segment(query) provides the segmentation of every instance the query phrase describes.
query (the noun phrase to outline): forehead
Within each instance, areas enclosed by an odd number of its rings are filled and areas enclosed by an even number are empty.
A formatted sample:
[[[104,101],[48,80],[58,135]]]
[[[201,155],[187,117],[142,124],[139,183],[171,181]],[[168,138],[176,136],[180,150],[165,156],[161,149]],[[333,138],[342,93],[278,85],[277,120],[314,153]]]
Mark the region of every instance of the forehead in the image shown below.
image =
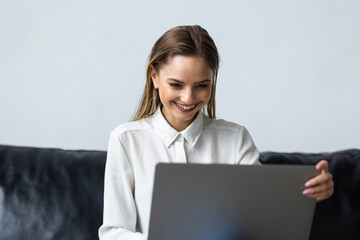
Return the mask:
[[[173,57],[160,67],[159,71],[159,75],[162,77],[176,78],[176,79],[185,81],[186,80],[202,80],[209,79],[209,80],[213,79],[213,70],[209,66],[207,62],[204,58],[200,57],[190,56],[184,56],[178,55]]]

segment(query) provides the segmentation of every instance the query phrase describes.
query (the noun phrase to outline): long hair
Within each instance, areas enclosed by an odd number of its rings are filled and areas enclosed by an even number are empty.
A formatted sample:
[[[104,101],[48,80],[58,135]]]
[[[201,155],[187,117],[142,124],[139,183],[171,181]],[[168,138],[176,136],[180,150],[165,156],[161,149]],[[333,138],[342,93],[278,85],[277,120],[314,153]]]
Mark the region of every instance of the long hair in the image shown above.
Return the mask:
[[[137,110],[131,120],[134,121],[145,118],[153,114],[161,103],[160,100],[158,90],[154,87],[151,76],[150,68],[152,65],[157,72],[158,72],[162,65],[167,63],[171,58],[178,55],[187,56],[192,56],[201,57],[205,59],[209,66],[213,70],[214,76],[212,84],[211,95],[208,103],[205,109],[202,110],[211,118],[216,118],[215,109],[215,94],[217,77],[220,59],[217,48],[213,40],[205,29],[197,25],[192,26],[178,26],[171,29],[166,32],[157,40],[152,49],[147,66],[146,75],[146,85],[140,102]]]

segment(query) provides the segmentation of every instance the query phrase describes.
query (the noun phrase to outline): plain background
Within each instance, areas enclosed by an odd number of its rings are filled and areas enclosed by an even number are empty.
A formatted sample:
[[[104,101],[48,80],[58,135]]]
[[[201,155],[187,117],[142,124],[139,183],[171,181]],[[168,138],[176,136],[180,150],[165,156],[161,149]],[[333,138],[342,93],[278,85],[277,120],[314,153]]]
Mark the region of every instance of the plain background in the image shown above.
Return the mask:
[[[0,0],[0,144],[77,149],[91,149],[106,150],[110,131],[120,124],[129,120],[135,111],[144,87],[146,62],[153,43],[169,28],[179,25],[198,24],[207,29],[217,44],[222,59],[217,86],[217,117],[245,125],[252,136],[259,150],[321,152],[360,147],[360,0],[300,0],[199,1],[189,0],[177,1],[161,0],[149,1],[39,0]]]

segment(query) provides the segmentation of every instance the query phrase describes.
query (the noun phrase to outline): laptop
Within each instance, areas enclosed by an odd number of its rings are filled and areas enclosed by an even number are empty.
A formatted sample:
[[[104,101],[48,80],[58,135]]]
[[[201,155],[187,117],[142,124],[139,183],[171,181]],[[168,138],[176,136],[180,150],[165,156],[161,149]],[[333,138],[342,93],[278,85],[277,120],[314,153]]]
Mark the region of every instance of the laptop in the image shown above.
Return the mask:
[[[148,240],[260,240],[264,239],[289,240],[302,240],[309,239],[316,200],[302,195],[305,181],[320,173],[313,166],[295,165],[274,165],[252,166],[247,165],[197,164],[176,164],[160,163],[156,167],[150,219]]]

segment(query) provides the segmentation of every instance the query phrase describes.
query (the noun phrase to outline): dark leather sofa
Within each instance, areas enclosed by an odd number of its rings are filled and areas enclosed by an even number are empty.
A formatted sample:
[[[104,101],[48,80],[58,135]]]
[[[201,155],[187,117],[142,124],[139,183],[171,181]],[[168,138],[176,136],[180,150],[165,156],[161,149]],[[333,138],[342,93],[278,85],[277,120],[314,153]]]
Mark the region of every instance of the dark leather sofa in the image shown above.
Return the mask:
[[[21,147],[0,145],[0,240],[87,240],[98,239],[97,231],[102,222],[103,194],[103,183],[106,152],[101,151],[66,150],[43,148]],[[360,150],[353,149],[338,152],[313,154],[307,153],[287,153],[265,152],[261,153],[261,163],[266,164],[274,163],[281,164],[314,164],[322,159],[327,159],[330,163],[330,171],[333,175],[335,183],[335,194],[330,198],[317,204],[314,216],[310,239],[338,240],[342,239],[351,240],[360,239]]]

